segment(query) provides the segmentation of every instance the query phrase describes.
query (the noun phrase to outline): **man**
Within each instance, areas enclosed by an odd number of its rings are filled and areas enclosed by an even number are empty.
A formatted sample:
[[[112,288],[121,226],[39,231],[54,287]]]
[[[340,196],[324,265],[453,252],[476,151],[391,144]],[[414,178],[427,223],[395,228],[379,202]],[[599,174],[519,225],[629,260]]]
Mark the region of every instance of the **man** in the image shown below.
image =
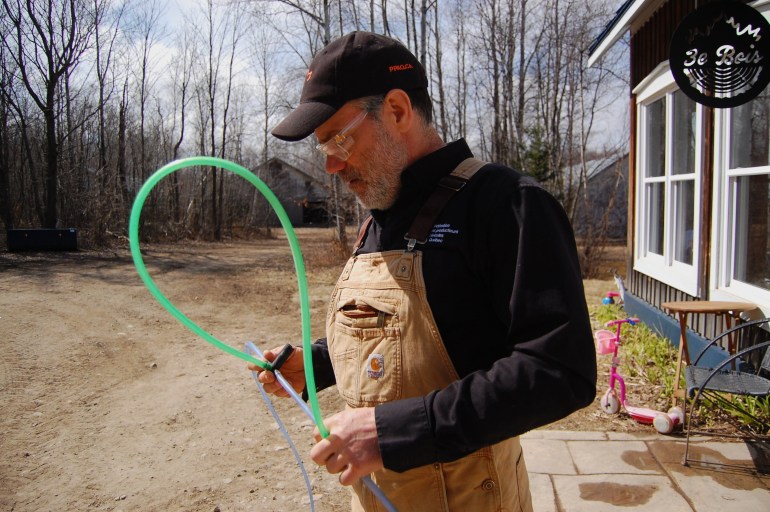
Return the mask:
[[[376,500],[359,479],[369,474],[400,511],[531,511],[527,474],[518,435],[559,419],[592,402],[595,395],[596,365],[591,331],[572,231],[562,207],[531,179],[506,167],[477,161],[463,139],[446,145],[433,127],[427,77],[422,66],[406,48],[390,38],[357,31],[332,42],[310,62],[299,106],[271,132],[278,138],[294,142],[314,133],[326,158],[326,171],[337,174],[372,213],[331,297],[326,337],[312,346],[314,371],[319,389],[335,384],[349,407],[325,419],[330,435],[312,447],[311,458],[354,489],[353,510],[378,510]],[[301,349],[297,347],[281,369],[298,392],[305,388]],[[258,377],[268,391],[285,395],[268,371]],[[266,351],[266,360],[273,361],[279,350]]]

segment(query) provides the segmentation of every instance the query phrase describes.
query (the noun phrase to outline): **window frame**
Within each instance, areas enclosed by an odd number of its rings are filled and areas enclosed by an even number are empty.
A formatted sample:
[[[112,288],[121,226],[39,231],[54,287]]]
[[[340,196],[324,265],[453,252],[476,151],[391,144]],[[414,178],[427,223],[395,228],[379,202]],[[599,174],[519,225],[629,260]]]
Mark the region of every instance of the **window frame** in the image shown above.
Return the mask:
[[[770,165],[739,168],[730,168],[731,108],[715,111],[715,128],[717,132],[715,151],[715,173],[712,224],[711,269],[710,296],[716,300],[741,300],[753,303],[766,312],[770,310],[770,291],[733,278],[735,266],[734,255],[735,247],[735,220],[737,214],[743,215],[747,213],[736,212],[735,208],[737,183],[738,178],[756,175],[770,175]]]
[[[636,168],[634,244],[633,266],[635,270],[691,295],[697,296],[700,288],[699,276],[701,217],[701,181],[703,156],[704,113],[702,105],[695,103],[695,121],[693,129],[695,143],[694,168],[692,173],[676,174],[672,172],[674,154],[673,149],[673,119],[674,103],[672,99],[677,92],[681,93],[670,70],[668,62],[663,62],[633,92],[636,96],[637,121],[636,132]],[[663,176],[646,177],[647,154],[646,137],[647,106],[665,98],[665,159]],[[676,187],[685,182],[693,182],[692,254],[690,263],[682,263],[675,258],[676,248],[679,242],[676,238],[676,215],[681,212],[676,208]],[[663,232],[663,254],[650,253],[649,225],[648,184],[662,183],[664,187]]]
[[[755,175],[770,174],[770,165],[730,169],[731,145],[731,129],[730,124],[732,109],[715,109],[714,118],[715,141],[714,154],[714,171],[711,225],[712,240],[710,252],[709,285],[709,295],[714,300],[742,300],[756,304],[765,315],[770,314],[770,291],[756,286],[733,279],[735,265],[734,258],[734,230],[736,213],[731,207],[736,191],[738,178]],[[761,12],[765,18],[770,19],[770,0],[748,3]]]

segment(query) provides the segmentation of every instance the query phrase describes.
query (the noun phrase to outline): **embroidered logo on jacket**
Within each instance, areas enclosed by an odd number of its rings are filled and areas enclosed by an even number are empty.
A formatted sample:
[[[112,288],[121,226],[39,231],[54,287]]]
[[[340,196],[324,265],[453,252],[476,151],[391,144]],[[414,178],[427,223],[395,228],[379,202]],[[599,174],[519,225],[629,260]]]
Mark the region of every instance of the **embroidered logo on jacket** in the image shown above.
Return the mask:
[[[429,243],[435,243],[440,244],[444,242],[447,235],[455,235],[459,234],[459,230],[452,228],[450,224],[446,223],[442,224],[436,224],[431,231],[427,241]]]
[[[384,376],[384,358],[382,354],[373,353],[368,357],[366,365],[367,373],[368,377],[374,379],[378,379]]]

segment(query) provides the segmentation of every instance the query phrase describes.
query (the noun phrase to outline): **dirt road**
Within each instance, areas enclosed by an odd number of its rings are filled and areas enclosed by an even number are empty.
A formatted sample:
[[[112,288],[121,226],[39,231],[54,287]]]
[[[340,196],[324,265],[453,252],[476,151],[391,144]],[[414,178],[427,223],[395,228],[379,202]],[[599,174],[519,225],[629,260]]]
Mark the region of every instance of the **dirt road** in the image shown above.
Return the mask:
[[[144,510],[250,510],[279,511],[309,509],[304,480],[242,361],[222,352],[195,336],[165,311],[143,286],[127,251],[112,254],[74,253],[14,255],[3,253],[0,260],[0,325],[3,334],[0,360],[0,511]],[[179,247],[153,247],[143,256],[156,283],[177,307],[215,337],[241,350],[246,340],[265,348],[301,339],[300,319],[293,265],[285,238],[249,243]],[[331,476],[309,464],[318,511],[345,510],[348,502],[347,491]],[[276,405],[304,456],[312,444],[312,424],[293,404],[280,400]],[[320,270],[309,283],[314,333],[320,335],[333,271]],[[339,410],[335,391],[321,393],[321,411]]]

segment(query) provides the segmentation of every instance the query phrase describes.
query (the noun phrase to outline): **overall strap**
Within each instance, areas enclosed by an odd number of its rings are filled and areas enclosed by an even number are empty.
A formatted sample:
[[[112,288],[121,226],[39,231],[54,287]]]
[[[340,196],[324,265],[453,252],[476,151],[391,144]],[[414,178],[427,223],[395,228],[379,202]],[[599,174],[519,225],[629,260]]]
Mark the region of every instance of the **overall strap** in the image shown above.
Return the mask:
[[[356,255],[363,245],[367,231],[373,220],[373,218],[370,214],[364,221],[359,229],[357,239],[353,247],[353,253]]]
[[[451,198],[464,187],[477,171],[484,166],[486,162],[470,157],[461,162],[451,173],[440,180],[436,189],[428,199],[419,212],[404,237],[408,241],[407,250],[412,251],[417,243],[424,244],[428,237],[440,213]]]

